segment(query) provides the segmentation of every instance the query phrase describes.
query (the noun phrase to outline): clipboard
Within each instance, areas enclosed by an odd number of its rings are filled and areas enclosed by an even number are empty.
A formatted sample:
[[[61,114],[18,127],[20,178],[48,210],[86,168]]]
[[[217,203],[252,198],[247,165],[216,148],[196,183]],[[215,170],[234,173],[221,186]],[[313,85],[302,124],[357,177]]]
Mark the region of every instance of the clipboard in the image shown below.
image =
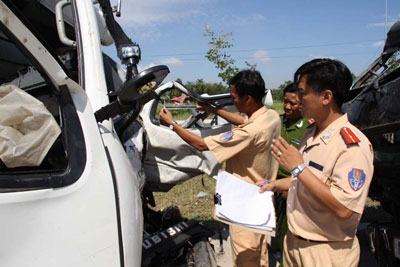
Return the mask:
[[[215,219],[224,223],[244,228],[244,229],[271,236],[275,236],[276,221],[275,212],[273,201],[273,192],[258,193],[259,188],[258,186],[247,182],[227,172],[220,172],[218,175],[216,190],[215,203],[213,215]]]

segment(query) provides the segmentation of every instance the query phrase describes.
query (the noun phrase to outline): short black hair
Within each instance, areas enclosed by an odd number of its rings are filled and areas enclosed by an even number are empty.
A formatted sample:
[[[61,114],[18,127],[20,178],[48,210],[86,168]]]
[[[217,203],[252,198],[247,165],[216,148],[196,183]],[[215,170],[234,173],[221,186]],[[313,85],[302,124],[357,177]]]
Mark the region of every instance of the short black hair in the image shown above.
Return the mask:
[[[287,84],[283,90],[283,95],[285,95],[287,93],[294,93],[298,94],[299,92],[299,90],[296,83],[292,82],[288,84]]]
[[[294,75],[294,81],[297,85],[303,75],[307,75],[307,85],[313,88],[316,92],[320,93],[325,90],[328,89],[332,91],[335,101],[339,109],[347,97],[350,88],[352,84],[352,76],[350,71],[347,66],[343,63],[337,60],[326,58],[320,58],[318,59],[314,59],[304,64],[298,68]]]
[[[257,102],[261,102],[266,92],[265,83],[261,75],[257,70],[243,70],[239,72],[230,79],[228,84],[236,89],[239,96],[242,97],[247,95],[253,97]]]

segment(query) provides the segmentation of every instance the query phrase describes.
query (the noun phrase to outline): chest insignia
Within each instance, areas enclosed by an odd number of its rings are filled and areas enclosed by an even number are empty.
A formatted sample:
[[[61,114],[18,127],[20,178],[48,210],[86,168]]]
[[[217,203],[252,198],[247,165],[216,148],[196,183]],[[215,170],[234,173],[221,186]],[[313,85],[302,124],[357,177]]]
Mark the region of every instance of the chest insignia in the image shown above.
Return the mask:
[[[313,161],[309,161],[309,166],[314,168],[320,171],[324,171],[323,170],[324,167],[321,165]]]
[[[351,187],[354,191],[357,191],[364,185],[365,181],[365,173],[362,169],[358,169],[354,168],[348,173],[348,180]]]
[[[360,142],[359,138],[356,136],[352,130],[346,127],[342,127],[340,131],[340,135],[341,135],[343,139],[346,144],[347,145],[351,145],[356,144]]]
[[[220,141],[225,142],[232,140],[233,136],[233,132],[231,131],[227,131],[229,132],[226,132],[220,136]]]

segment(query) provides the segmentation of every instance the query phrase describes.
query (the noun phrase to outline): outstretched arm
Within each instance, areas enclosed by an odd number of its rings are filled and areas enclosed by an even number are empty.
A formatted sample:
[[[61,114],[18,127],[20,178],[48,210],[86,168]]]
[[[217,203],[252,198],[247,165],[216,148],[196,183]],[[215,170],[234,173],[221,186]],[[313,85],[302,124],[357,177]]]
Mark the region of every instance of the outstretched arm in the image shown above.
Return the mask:
[[[165,124],[168,125],[173,125],[173,128],[176,133],[187,143],[195,148],[200,151],[208,150],[208,148],[204,141],[201,137],[194,134],[190,132],[186,129],[182,127],[173,120],[173,118],[172,114],[168,109],[164,108],[160,110],[160,121]]]
[[[213,113],[219,116],[220,116],[235,126],[243,124],[245,122],[245,118],[239,114],[227,111],[222,108],[214,108],[207,104],[208,103],[203,103],[199,102],[198,105],[198,110],[200,110],[204,111],[208,113]]]

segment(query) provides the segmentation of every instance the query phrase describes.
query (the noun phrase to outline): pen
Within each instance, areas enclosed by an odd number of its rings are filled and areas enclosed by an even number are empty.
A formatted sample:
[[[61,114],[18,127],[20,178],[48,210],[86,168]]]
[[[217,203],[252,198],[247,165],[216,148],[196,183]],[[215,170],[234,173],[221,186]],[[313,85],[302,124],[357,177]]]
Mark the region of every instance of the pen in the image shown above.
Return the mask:
[[[270,183],[270,180],[266,179],[268,180],[265,180],[261,185],[260,183],[259,187],[264,187],[262,186],[266,185]]]

